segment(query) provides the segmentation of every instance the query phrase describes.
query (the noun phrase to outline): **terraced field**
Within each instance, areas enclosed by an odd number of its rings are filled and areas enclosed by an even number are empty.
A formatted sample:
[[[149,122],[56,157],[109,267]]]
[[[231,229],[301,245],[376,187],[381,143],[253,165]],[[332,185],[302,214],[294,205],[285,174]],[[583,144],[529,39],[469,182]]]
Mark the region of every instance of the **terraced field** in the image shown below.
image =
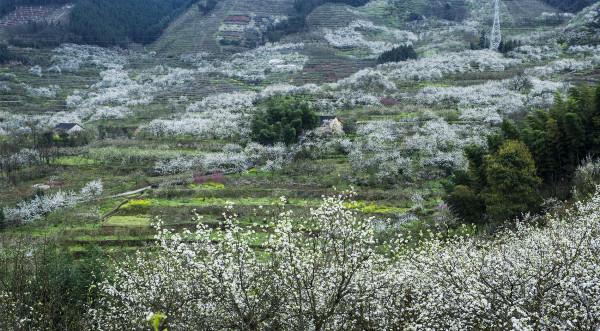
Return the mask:
[[[128,51],[65,46],[56,50],[35,51],[17,48],[18,53],[34,59],[39,65],[0,66],[0,132],[24,132],[29,125],[44,132],[60,122],[78,121],[89,131],[91,141],[79,146],[60,146],[47,162],[18,169],[19,180],[13,183],[3,176],[0,197],[3,206],[10,209],[40,193],[35,187],[48,186],[43,195],[79,190],[88,182],[101,179],[105,192],[89,201],[46,213],[40,219],[3,231],[3,235],[28,234],[57,237],[69,248],[82,254],[94,244],[115,251],[138,249],[153,241],[152,223],[158,218],[177,230],[194,227],[196,214],[217,233],[230,201],[245,228],[256,230],[256,248],[273,228],[269,218],[281,210],[281,196],[287,197],[286,206],[305,216],[318,205],[322,196],[353,188],[357,193],[357,202],[347,206],[381,222],[384,227],[411,232],[434,227],[447,209],[442,200],[450,173],[465,166],[462,149],[467,142],[480,143],[485,136],[496,131],[502,118],[518,118],[537,107],[547,107],[555,94],[567,91],[563,82],[598,81],[597,48],[574,52],[553,40],[549,48],[534,32],[561,33],[561,22],[537,23],[542,13],[555,11],[538,0],[503,1],[504,36],[522,39],[528,47],[505,55],[483,50],[469,50],[469,45],[491,21],[486,3],[471,1],[471,18],[464,23],[429,19],[407,22],[404,17],[421,6],[420,1],[406,2],[392,10],[385,1],[374,1],[361,8],[326,3],[307,16],[308,30],[283,37],[280,43],[253,50],[220,45],[216,40],[220,25],[229,15],[288,16],[294,1],[256,1],[224,0],[209,15],[202,15],[194,5],[171,24],[158,41],[146,49],[137,46]],[[254,150],[248,133],[252,115],[263,110],[265,100],[278,95],[302,97],[324,115],[337,116],[345,128],[343,136],[325,135],[277,150]],[[376,66],[378,52],[409,40],[421,58],[411,62]],[[220,180],[197,183],[195,177],[223,174]],[[525,75],[531,84],[519,91],[513,87]],[[218,165],[184,166],[209,159]],[[59,61],[52,56],[66,52],[70,61]],[[122,197],[118,194],[148,187],[141,192]]]
[[[224,48],[218,44],[216,39],[219,28],[227,16],[234,15],[282,16],[286,16],[291,10],[293,5],[293,1],[289,0],[278,1],[274,0],[259,0],[250,2],[238,0],[227,0],[219,2],[214,11],[207,15],[202,15],[196,6],[192,6],[187,12],[182,15],[174,22],[170,26],[151,48],[155,50],[162,56],[169,57],[177,57],[182,54],[205,52],[216,54],[236,52],[238,49],[233,48]]]

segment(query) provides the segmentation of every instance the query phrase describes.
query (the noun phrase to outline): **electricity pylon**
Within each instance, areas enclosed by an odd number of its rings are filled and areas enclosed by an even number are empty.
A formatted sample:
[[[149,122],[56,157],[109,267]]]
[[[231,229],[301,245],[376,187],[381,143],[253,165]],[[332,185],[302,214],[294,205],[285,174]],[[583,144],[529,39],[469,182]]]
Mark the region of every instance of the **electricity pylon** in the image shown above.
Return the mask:
[[[494,50],[498,50],[502,40],[501,28],[500,23],[500,0],[494,0],[494,20],[491,34],[490,39],[490,49]]]

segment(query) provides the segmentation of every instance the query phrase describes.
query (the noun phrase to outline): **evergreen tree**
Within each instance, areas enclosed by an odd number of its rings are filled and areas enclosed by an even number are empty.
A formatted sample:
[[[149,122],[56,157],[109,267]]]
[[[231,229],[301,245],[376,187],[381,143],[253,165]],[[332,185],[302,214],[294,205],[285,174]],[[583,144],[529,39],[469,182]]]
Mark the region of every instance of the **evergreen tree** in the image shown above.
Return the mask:
[[[378,58],[378,63],[381,64],[389,62],[398,62],[405,61],[409,59],[417,59],[418,56],[414,49],[412,45],[403,45],[401,46],[395,47],[392,49],[382,53]]]
[[[483,192],[484,199],[488,218],[494,221],[501,221],[516,217],[525,212],[536,209],[540,201],[538,190],[541,180],[537,177],[535,163],[526,145],[519,141],[511,140],[507,140],[500,148],[497,153],[487,156],[485,160],[486,178],[488,185]]]
[[[278,97],[270,99],[267,103],[266,111],[257,113],[253,119],[251,126],[252,130],[252,139],[263,144],[273,144],[277,142],[282,142],[286,144],[291,144],[297,142],[300,135],[305,131],[315,128],[318,123],[318,118],[315,112],[311,109],[307,103],[292,97]]]
[[[466,147],[464,152],[468,162],[468,171],[458,171],[454,174],[453,181],[454,187],[450,188],[445,200],[451,207],[453,211],[465,221],[470,223],[481,224],[485,219],[485,204],[480,193],[487,186],[485,173],[484,160],[486,152],[482,147],[474,145]]]
[[[450,205],[453,212],[460,216],[463,221],[475,224],[482,224],[485,220],[485,203],[481,196],[470,187],[466,185],[456,185],[453,189],[451,193],[446,196],[445,201]]]

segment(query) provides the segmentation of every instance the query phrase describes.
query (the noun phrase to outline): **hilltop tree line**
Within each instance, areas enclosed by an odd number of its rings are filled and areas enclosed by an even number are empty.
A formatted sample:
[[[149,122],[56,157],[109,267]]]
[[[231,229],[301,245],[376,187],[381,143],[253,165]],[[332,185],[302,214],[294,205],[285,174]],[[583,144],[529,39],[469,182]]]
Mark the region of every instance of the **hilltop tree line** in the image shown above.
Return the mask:
[[[596,0],[544,0],[542,1],[556,8],[564,11],[575,12],[579,11],[588,6],[596,2]]]
[[[196,1],[190,0],[79,0],[71,13],[68,23],[32,23],[27,26],[17,28],[12,31],[11,41],[14,45],[36,47],[55,46],[61,43],[68,42],[95,44],[103,46],[117,45],[124,46],[131,42],[145,44],[150,43],[157,39],[170,22]],[[12,5],[3,5],[0,9],[0,14],[10,12],[18,4],[55,4],[68,2],[64,0],[12,0]],[[213,6],[213,1],[202,2],[207,6]]]
[[[146,44],[155,40],[169,23],[174,18],[195,1],[192,0],[83,0],[76,6],[71,14],[69,26],[70,31],[81,37],[81,41],[85,43],[104,45],[121,44],[132,42]]]
[[[156,40],[171,21],[191,5],[196,3],[200,11],[205,14],[214,9],[219,0],[140,0],[79,0],[73,9],[67,24],[59,24],[37,23],[15,29],[12,33],[11,43],[19,46],[36,47],[56,46],[61,43],[68,42],[95,44],[102,46],[118,45],[125,46],[131,42],[147,44]],[[370,0],[295,0],[293,12],[289,19],[272,28],[267,34],[267,38],[272,41],[277,40],[286,34],[300,31],[306,27],[305,19],[315,8],[328,2],[343,3],[353,6],[360,6],[365,4]],[[38,5],[61,4],[73,1],[61,0],[9,0],[0,4],[0,15],[5,15],[19,5]]]
[[[17,6],[32,5],[52,5],[69,3],[75,1],[63,0],[4,0],[0,2],[0,16],[4,15],[14,10]]]
[[[514,218],[528,211],[538,211],[544,197],[568,198],[577,167],[586,159],[594,159],[600,156],[600,85],[594,89],[585,86],[572,89],[565,101],[558,95],[553,107],[548,110],[539,110],[527,116],[520,126],[506,120],[503,124],[500,133],[488,137],[488,149],[476,146],[466,148],[465,153],[469,165],[467,171],[459,171],[455,175],[446,200],[457,214],[467,222],[480,223],[497,223],[507,219]]]

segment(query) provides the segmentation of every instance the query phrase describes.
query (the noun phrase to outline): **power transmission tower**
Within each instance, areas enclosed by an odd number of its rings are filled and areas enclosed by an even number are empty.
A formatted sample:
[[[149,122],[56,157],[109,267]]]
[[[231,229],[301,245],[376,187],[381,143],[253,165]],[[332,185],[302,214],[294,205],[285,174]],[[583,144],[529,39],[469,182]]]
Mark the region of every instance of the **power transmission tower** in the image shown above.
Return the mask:
[[[490,39],[490,49],[494,50],[498,50],[502,40],[501,28],[500,23],[500,0],[494,0],[494,20],[491,34]]]

